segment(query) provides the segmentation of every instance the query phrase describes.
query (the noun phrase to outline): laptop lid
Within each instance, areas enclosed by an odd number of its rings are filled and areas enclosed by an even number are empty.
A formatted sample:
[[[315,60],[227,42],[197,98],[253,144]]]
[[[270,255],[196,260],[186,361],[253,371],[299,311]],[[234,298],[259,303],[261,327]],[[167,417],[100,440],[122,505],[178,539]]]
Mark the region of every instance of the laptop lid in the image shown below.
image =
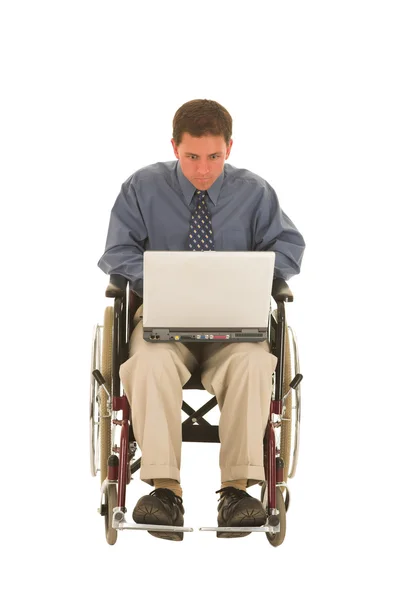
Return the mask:
[[[274,269],[275,253],[251,251],[243,252],[219,251],[200,252],[186,251],[145,251],[144,258],[143,329],[158,328],[204,330],[239,329],[248,328],[266,330],[268,321]]]

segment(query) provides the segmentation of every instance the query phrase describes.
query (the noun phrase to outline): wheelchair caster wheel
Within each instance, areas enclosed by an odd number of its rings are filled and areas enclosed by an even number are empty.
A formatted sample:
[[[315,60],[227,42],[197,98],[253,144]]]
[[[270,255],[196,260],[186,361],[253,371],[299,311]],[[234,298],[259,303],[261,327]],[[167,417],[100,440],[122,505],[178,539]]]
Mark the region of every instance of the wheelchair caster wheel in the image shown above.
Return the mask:
[[[276,487],[276,507],[279,512],[279,515],[269,515],[268,520],[268,524],[275,527],[279,524],[280,526],[280,531],[275,533],[266,532],[267,538],[271,545],[276,547],[282,544],[285,538],[286,530],[286,509],[285,502],[281,487]],[[267,501],[266,496],[268,492],[265,481],[262,486],[261,495],[261,501],[266,508],[268,508],[266,505]]]
[[[105,487],[104,494],[105,498],[104,507],[105,531],[106,538],[108,545],[114,545],[117,540],[117,530],[113,528],[112,529],[113,511],[117,504],[117,486],[114,484],[110,484]]]

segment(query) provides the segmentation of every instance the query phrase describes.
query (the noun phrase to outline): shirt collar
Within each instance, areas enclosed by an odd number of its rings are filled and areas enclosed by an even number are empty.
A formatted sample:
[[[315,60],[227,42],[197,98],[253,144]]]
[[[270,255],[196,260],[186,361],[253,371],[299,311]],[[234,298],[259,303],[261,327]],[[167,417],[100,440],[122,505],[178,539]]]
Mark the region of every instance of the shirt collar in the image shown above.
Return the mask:
[[[196,190],[195,186],[187,179],[183,173],[181,167],[179,159],[177,162],[177,175],[178,179],[185,201],[188,206],[190,205]],[[224,170],[216,181],[212,185],[207,191],[209,197],[215,206],[217,205],[217,202],[223,182],[224,178]]]

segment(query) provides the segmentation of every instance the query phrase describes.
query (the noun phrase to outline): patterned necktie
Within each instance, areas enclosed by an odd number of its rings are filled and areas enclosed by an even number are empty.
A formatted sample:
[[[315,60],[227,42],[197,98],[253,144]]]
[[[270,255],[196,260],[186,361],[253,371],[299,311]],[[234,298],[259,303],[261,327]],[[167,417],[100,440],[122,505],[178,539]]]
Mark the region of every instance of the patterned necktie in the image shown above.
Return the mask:
[[[196,190],[195,194],[198,199],[196,208],[190,219],[189,238],[189,250],[196,251],[210,251],[214,250],[214,243],[211,219],[211,215],[208,208],[206,196],[207,196],[207,191]]]

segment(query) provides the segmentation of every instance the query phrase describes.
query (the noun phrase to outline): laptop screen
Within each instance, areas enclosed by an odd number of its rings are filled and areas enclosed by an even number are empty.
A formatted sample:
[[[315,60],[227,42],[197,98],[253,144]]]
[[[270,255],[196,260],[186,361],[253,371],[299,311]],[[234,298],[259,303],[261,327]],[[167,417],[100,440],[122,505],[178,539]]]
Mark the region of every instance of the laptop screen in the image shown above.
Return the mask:
[[[274,252],[235,252],[145,251],[144,259],[143,328],[164,327],[171,328],[216,329],[267,328],[274,269],[275,256]]]

